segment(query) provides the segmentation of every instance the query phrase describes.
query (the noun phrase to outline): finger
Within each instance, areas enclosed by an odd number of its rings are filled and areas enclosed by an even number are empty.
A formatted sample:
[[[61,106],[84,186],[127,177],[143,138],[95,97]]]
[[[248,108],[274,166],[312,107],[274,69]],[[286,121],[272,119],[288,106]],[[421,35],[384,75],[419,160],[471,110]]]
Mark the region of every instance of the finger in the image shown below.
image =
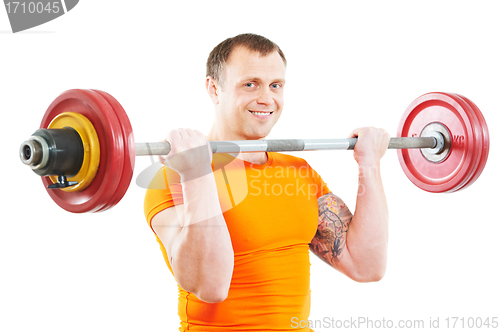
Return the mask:
[[[176,130],[171,130],[166,136],[164,142],[168,142],[172,145],[173,144],[175,144],[175,142],[179,142],[181,139],[181,137],[178,131]]]
[[[165,157],[167,157],[163,155],[159,155],[158,158],[160,163],[164,165],[166,165],[166,161]]]
[[[194,137],[198,136],[193,129],[187,128],[186,127],[185,131],[190,137]]]
[[[196,135],[203,143],[204,144],[209,145],[209,142],[207,137],[201,132],[197,130],[193,130],[195,136]]]
[[[158,155],[159,162],[164,165],[166,165],[166,155]],[[171,141],[172,142],[171,138],[168,137],[168,135],[167,135],[167,139],[164,140],[164,142],[169,142],[171,144],[172,144]],[[172,148],[172,145],[171,146]]]
[[[204,134],[196,130],[195,129],[195,133],[201,138],[199,139],[203,139],[206,145],[210,156],[210,160],[212,161],[213,157],[213,153],[212,148],[208,139]]]
[[[185,129],[183,128],[178,128],[177,131],[181,138],[182,139],[184,139],[188,137],[189,135]]]
[[[168,131],[167,138],[172,139],[180,139],[181,137],[179,131],[174,129],[169,132]]]
[[[349,135],[348,138],[354,138],[358,137],[361,131],[363,131],[364,128],[358,128],[354,129]]]
[[[197,130],[192,130],[192,135],[197,137],[199,139],[200,145],[206,145],[210,156],[210,160],[212,161],[213,155],[212,149],[209,142],[207,137],[201,132]]]
[[[181,138],[177,130],[171,130],[166,136],[163,142],[168,142],[170,145],[170,150],[171,152],[173,148],[179,140],[181,140]],[[160,162],[165,165],[166,159],[165,159],[167,155],[159,155],[158,157]]]

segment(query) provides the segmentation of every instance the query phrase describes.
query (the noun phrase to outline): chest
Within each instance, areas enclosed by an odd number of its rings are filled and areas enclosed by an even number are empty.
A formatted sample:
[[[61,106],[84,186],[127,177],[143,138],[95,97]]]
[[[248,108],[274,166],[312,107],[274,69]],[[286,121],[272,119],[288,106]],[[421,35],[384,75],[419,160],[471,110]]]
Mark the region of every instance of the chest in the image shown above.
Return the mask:
[[[299,244],[309,243],[316,233],[318,218],[317,194],[320,189],[310,176],[305,176],[306,173],[290,172],[277,168],[257,171],[246,169],[244,174],[238,174],[236,169],[226,168],[223,174],[215,174],[220,202],[232,241],[235,254],[263,250],[274,249]]]

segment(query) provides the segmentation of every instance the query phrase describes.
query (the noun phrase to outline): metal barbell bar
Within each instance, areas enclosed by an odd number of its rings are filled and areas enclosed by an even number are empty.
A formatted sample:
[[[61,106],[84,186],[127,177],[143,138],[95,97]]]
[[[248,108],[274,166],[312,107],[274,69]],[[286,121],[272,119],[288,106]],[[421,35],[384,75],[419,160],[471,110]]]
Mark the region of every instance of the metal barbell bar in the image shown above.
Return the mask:
[[[328,150],[353,150],[358,138],[346,138],[344,139],[303,139],[259,140],[217,141],[209,141],[213,153],[265,152],[305,151]],[[41,168],[45,166],[41,164],[52,153],[58,153],[52,150],[62,151],[60,147],[56,148],[54,144],[47,143],[44,137],[36,135],[30,139],[22,143],[19,150],[21,161],[25,164],[34,168]],[[414,148],[427,149],[437,149],[435,153],[440,153],[444,147],[445,143],[444,136],[438,132],[433,132],[434,136],[422,137],[395,137],[391,138],[388,146],[389,149],[410,149]],[[136,143],[136,156],[167,155],[171,152],[171,146],[169,142],[155,142],[151,143]],[[67,129],[53,129],[49,131],[53,134],[61,132],[68,131]],[[78,154],[74,151],[83,151],[81,147],[75,144],[72,154]],[[65,147],[65,153],[73,150]],[[73,169],[76,165],[71,165]]]
[[[353,150],[358,138],[346,138],[344,139],[302,139],[248,140],[226,141],[209,141],[213,153],[263,152],[307,151],[326,150]],[[426,148],[433,149],[438,146],[444,146],[444,137],[437,132],[438,138],[432,136],[426,137],[392,137],[388,146],[389,149],[397,149]],[[156,142],[154,143],[136,143],[136,156],[161,155],[168,155],[171,149],[170,142]]]

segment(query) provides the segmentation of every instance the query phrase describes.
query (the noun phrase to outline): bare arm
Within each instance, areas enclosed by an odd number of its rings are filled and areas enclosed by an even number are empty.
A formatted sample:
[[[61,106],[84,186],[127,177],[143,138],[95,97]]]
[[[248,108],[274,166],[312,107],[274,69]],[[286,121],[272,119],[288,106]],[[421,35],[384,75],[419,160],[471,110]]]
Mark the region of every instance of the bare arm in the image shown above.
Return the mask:
[[[315,236],[310,244],[311,251],[324,261],[333,267],[340,269],[338,263],[341,259],[345,261],[344,257],[348,254],[346,250],[346,242],[347,232],[352,219],[352,214],[342,200],[336,195],[330,193],[322,196],[318,199],[318,207],[319,215],[318,228]]]
[[[195,150],[195,156],[178,155],[183,160],[163,160],[164,163],[177,169],[183,181],[183,204],[165,210],[157,214],[152,221],[152,227],[166,248],[172,269],[177,282],[184,290],[194,293],[200,300],[211,303],[223,301],[227,296],[234,266],[234,255],[228,230],[220,208],[215,181],[212,173],[185,170],[183,165],[201,165],[206,164],[207,160],[195,160],[199,151],[192,147],[187,147],[184,151]],[[182,145],[175,141],[176,138],[169,137],[169,141],[181,149]],[[190,132],[181,133],[185,138]],[[170,156],[171,159],[175,156],[175,152]]]
[[[318,201],[320,215],[317,232],[311,243],[311,250],[322,259],[354,280],[362,282],[377,281],[381,279],[385,272],[387,261],[388,229],[388,209],[380,174],[380,159],[383,155],[388,143],[388,135],[383,131],[377,131],[373,132],[374,128],[367,128],[368,132],[358,131],[352,132],[356,135],[360,133],[356,147],[358,152],[355,156],[359,166],[359,182],[355,214],[352,215],[341,199],[332,194],[323,195]],[[336,204],[333,212],[328,206],[333,200]],[[363,145],[358,148],[359,142],[368,142]],[[361,135],[366,135],[364,141],[361,140]]]

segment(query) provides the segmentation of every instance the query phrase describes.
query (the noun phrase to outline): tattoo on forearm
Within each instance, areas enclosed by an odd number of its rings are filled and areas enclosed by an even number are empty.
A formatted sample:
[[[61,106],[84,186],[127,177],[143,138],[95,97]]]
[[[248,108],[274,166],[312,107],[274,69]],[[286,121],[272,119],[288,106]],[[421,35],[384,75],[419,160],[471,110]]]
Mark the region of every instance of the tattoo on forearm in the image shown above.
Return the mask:
[[[342,252],[345,248],[346,244],[347,233],[352,217],[351,213],[343,201],[338,197],[330,193],[322,196],[318,200],[319,215],[318,228],[315,237],[311,240],[310,247],[311,251],[327,263],[333,266],[341,257]]]

